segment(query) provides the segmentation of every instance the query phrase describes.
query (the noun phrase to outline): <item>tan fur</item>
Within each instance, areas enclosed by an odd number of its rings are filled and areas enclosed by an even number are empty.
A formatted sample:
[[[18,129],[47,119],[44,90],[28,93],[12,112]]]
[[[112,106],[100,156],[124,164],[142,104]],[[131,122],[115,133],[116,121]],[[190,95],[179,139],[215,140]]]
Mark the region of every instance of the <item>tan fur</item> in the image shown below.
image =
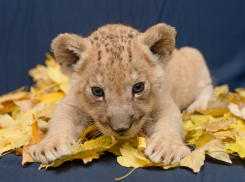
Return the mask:
[[[104,134],[113,136],[119,139],[127,139],[136,136],[140,130],[148,133],[154,122],[155,125],[147,141],[147,147],[144,153],[154,162],[161,162],[165,164],[176,164],[182,158],[191,152],[184,144],[182,138],[182,119],[180,111],[190,105],[186,111],[191,112],[197,109],[205,109],[208,99],[212,92],[212,83],[209,72],[202,55],[197,49],[186,47],[179,50],[175,49],[175,44],[176,32],[174,28],[162,23],[149,28],[145,33],[141,33],[130,27],[122,25],[109,25],[103,26],[86,38],[72,34],[61,34],[53,40],[51,47],[57,60],[61,65],[62,71],[70,77],[72,86],[70,93],[59,105],[52,119],[51,126],[45,139],[38,144],[31,147],[29,152],[34,159],[40,162],[47,163],[61,156],[69,153],[68,146],[74,144],[78,138],[82,129],[95,122]],[[97,97],[93,95],[91,89],[93,87],[100,87],[104,92],[104,97]],[[138,94],[131,91],[136,83],[144,83],[144,90]]]

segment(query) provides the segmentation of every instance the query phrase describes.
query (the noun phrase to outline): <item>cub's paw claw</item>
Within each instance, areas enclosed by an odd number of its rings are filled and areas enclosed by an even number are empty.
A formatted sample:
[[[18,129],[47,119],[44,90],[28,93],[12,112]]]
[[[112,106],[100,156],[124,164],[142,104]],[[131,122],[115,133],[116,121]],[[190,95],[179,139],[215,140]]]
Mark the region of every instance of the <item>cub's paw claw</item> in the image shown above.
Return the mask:
[[[190,149],[186,146],[184,145],[183,141],[181,141],[174,139],[170,137],[161,136],[157,136],[155,137],[151,137],[146,140],[147,147],[144,153],[148,156],[151,161],[155,163],[160,162],[165,165],[174,165],[180,162],[180,160],[189,154],[190,154]]]
[[[49,137],[44,139],[44,140],[37,144],[30,147],[29,152],[29,153],[33,159],[37,162],[44,163],[46,164],[51,163],[56,159],[61,157],[61,156],[70,154],[69,146],[74,145],[76,144],[74,140],[68,137],[60,136],[62,137]]]

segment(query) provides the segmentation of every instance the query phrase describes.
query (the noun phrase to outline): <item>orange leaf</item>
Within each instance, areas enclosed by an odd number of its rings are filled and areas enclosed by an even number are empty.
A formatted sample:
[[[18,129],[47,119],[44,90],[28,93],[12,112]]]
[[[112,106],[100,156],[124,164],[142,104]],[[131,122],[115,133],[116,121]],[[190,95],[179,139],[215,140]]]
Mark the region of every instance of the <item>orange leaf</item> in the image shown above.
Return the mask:
[[[32,135],[36,143],[36,144],[40,142],[44,137],[44,136],[43,132],[39,129],[35,116],[33,114],[33,121],[35,121],[32,125]]]

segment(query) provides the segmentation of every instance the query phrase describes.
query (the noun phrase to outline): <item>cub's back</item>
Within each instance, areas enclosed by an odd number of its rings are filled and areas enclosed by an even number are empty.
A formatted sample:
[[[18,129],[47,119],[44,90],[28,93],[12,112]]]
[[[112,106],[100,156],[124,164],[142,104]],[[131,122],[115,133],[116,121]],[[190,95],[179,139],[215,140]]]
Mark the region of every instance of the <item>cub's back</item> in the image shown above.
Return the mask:
[[[166,73],[167,79],[171,94],[176,104],[182,109],[186,108],[190,103],[194,101],[200,91],[207,85],[211,84],[212,82],[208,69],[203,56],[197,49],[189,47],[183,47],[183,48],[174,50],[173,57],[169,63],[166,68]]]

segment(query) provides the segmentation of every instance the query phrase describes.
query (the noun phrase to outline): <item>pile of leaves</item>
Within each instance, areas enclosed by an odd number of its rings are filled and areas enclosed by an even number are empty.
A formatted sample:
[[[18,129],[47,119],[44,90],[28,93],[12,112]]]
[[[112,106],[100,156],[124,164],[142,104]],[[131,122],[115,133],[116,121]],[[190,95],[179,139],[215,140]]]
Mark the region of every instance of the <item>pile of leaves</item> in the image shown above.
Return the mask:
[[[88,127],[85,131],[81,131],[81,135],[76,146],[70,146],[71,155],[67,155],[55,160],[52,164],[41,164],[39,168],[57,167],[66,161],[71,161],[75,159],[81,159],[85,164],[92,161],[93,159],[97,159],[106,152],[113,152],[117,157],[117,161],[121,166],[135,168],[132,170],[142,167],[158,166],[164,169],[175,167],[183,166],[191,168],[195,174],[199,172],[204,162],[206,154],[214,158],[228,163],[232,163],[228,154],[237,156],[244,160],[245,156],[245,89],[241,88],[235,90],[235,93],[229,92],[228,85],[224,85],[215,87],[214,92],[210,98],[207,109],[190,113],[182,113],[184,124],[184,140],[187,145],[195,147],[192,153],[181,160],[180,163],[174,166],[166,166],[161,163],[153,163],[143,154],[146,147],[145,140],[148,136],[140,132],[137,138],[126,141],[119,141],[111,136],[103,136],[99,135],[98,128],[94,125]],[[47,55],[46,66],[39,65],[29,71],[29,75],[33,78],[35,84],[30,87],[30,91],[26,91],[25,87],[4,95],[0,97],[0,157],[15,151],[16,155],[23,155],[22,165],[25,166],[26,163],[35,162],[29,155],[28,150],[30,146],[39,142],[42,140],[49,127],[51,119],[58,103],[62,99],[68,94],[70,87],[69,78],[64,75],[60,72],[60,65],[49,55]]]

